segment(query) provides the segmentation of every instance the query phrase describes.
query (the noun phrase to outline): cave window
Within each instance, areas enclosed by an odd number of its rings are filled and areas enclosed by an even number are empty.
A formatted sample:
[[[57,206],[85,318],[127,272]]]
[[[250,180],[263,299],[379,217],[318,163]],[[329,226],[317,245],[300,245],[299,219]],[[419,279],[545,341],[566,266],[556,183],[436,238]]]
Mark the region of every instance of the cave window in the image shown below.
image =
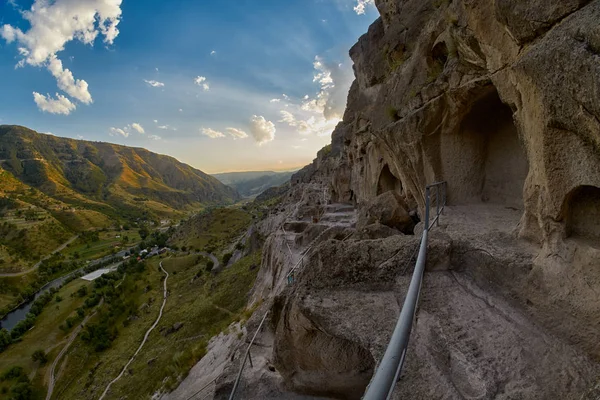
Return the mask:
[[[402,186],[400,180],[393,175],[390,170],[387,163],[383,168],[379,176],[377,188],[377,196],[386,192],[395,190],[400,193],[402,190]]]
[[[518,132],[513,120],[511,108],[502,102],[495,88],[492,86],[487,88],[475,102],[456,131],[441,137],[441,158],[444,178],[448,183],[448,201],[449,205],[480,203],[492,203],[520,209],[523,207],[523,187],[529,168],[526,154],[519,138]]]
[[[567,237],[583,238],[592,240],[597,243],[600,241],[600,188],[593,186],[582,185],[572,190],[566,197],[563,207],[563,215],[566,219],[566,231]]]
[[[448,59],[449,54],[447,46],[445,42],[439,42],[433,47],[432,52],[431,54],[434,61],[434,62],[438,63],[443,67],[446,63]]]

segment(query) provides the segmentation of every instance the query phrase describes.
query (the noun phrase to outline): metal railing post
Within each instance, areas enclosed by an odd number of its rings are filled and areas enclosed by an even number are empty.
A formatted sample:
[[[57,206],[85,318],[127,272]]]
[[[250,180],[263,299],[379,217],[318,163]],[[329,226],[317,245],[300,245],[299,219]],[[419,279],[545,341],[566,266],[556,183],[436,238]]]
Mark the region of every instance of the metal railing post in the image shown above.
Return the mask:
[[[439,226],[440,205],[440,186],[442,185],[437,185],[436,188],[436,216],[438,217],[436,222],[436,226],[440,227]]]
[[[267,311],[263,317],[244,355],[241,366],[230,395],[228,400],[233,400],[241,379],[245,364],[250,352],[251,346],[252,346],[268,315],[270,311]]]
[[[426,187],[426,191],[425,198],[426,202],[425,207],[425,229],[428,229],[429,225],[430,215],[430,209],[429,211],[430,205],[430,188],[428,187]]]
[[[415,264],[415,268],[409,285],[401,311],[387,348],[383,357],[380,361],[362,400],[388,400],[392,396],[395,386],[399,379],[406,356],[411,330],[416,316],[426,262],[428,235],[430,229],[434,226],[439,226],[439,218],[444,209],[446,202],[446,182],[438,182],[425,186],[425,224],[422,235],[417,259]],[[436,191],[436,211],[435,220],[430,224],[431,190],[435,185]]]

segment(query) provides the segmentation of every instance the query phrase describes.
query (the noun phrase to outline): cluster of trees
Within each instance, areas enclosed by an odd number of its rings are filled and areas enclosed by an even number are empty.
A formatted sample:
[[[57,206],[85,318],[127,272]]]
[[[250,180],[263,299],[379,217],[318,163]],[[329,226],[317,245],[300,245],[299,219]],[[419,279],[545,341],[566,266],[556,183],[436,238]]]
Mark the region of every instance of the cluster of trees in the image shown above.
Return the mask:
[[[87,324],[85,329],[81,334],[81,339],[97,352],[101,352],[110,347],[111,343],[115,340],[119,333],[117,322],[123,315],[132,316],[137,315],[138,305],[135,301],[132,295],[138,288],[135,283],[140,280],[140,276],[145,270],[146,266],[144,262],[139,262],[135,259],[131,259],[127,262],[122,264],[117,270],[104,275],[95,280],[93,290],[91,296],[86,300],[85,307],[88,307],[88,302],[91,298],[99,302],[101,298],[104,298],[105,304],[98,312],[98,321],[92,324]],[[127,272],[128,276],[128,281],[117,287],[116,283],[122,279]],[[127,324],[126,318],[123,325]]]
[[[58,289],[52,287],[50,290],[37,298],[33,304],[25,319],[16,324],[10,332],[9,336],[7,336],[8,331],[4,329],[0,332],[0,352],[5,350],[11,343],[17,340],[34,325],[37,317],[46,305],[51,302]]]
[[[97,242],[100,240],[98,231],[85,231],[80,233],[80,239],[85,243],[92,243]]]
[[[29,400],[34,398],[33,387],[22,367],[11,367],[4,371],[0,375],[0,384],[9,381],[15,381],[10,388],[10,400]]]

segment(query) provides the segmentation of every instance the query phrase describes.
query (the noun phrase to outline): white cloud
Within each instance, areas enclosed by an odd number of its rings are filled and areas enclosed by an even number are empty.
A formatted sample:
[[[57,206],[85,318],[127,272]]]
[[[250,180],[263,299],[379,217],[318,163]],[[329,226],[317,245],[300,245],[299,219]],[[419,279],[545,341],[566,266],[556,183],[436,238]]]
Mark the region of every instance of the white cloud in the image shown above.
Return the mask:
[[[204,91],[209,91],[210,89],[209,83],[207,81],[206,77],[202,76],[198,76],[194,79],[194,83],[197,85],[202,87]]]
[[[321,88],[315,99],[306,98],[302,106],[304,110],[318,113],[322,113],[327,120],[342,117],[346,104],[348,89],[353,79],[353,75],[350,69],[341,64],[326,64],[320,57],[316,56],[313,64],[315,71],[312,81],[320,83]]]
[[[145,80],[144,78],[144,82],[145,82],[151,86],[154,87],[163,87],[165,86],[164,83],[154,80]]]
[[[76,109],[76,105],[73,103],[66,97],[57,93],[55,99],[50,96],[49,94],[45,96],[37,92],[33,92],[34,101],[40,111],[56,114],[68,115]]]
[[[290,97],[288,95],[284,94],[282,94],[282,97],[286,100],[290,100]]]
[[[49,58],[48,69],[55,78],[56,78],[58,87],[63,91],[72,97],[86,104],[92,103],[92,98],[88,88],[88,83],[84,80],[74,79],[73,75],[69,69],[64,69],[61,61],[54,55]]]
[[[273,98],[275,99],[271,99],[270,102],[271,103],[278,103],[282,100],[278,98]]]
[[[156,135],[149,135],[148,138],[152,140],[161,140],[162,138],[160,136]]]
[[[248,134],[245,132],[241,130],[234,128],[229,127],[225,130],[235,139],[243,139],[248,137]]]
[[[213,49],[210,53],[211,56],[216,54],[216,51],[214,50]]]
[[[168,125],[158,125],[157,128],[159,129],[166,130],[170,130],[175,131],[178,129],[173,127],[172,127]]]
[[[312,135],[325,136],[331,133],[343,115],[346,103],[348,89],[353,79],[353,75],[350,68],[338,63],[327,63],[317,56],[313,64],[314,68],[313,81],[318,84],[320,88],[316,95],[312,98],[308,95],[304,96],[300,103],[290,102],[286,104],[284,109],[280,110],[281,119],[279,121],[293,127],[300,135]]]
[[[29,29],[24,32],[19,28],[6,24],[0,27],[0,36],[9,43],[17,42],[20,59],[17,66],[22,67],[26,64],[34,66],[45,66],[57,80],[58,87],[66,93],[85,104],[93,102],[85,80],[75,80],[71,71],[62,67],[62,63],[57,59],[57,53],[63,50],[68,42],[76,40],[92,46],[98,35],[104,35],[104,44],[112,44],[119,33],[117,27],[121,17],[121,0],[35,0],[30,9],[21,11],[22,17],[29,22]],[[64,96],[58,102],[63,106],[61,113],[68,114],[75,106],[67,106]],[[40,108],[40,103],[51,108],[48,98],[39,95],[36,102]]]
[[[336,119],[328,120],[319,115],[313,115],[305,119],[298,118],[293,114],[286,110],[281,110],[280,113],[282,118],[279,122],[287,123],[290,127],[295,127],[300,134],[304,135],[315,134],[319,136],[324,136],[331,133],[339,121]]]
[[[154,119],[153,121],[156,125],[158,122],[158,120]]]
[[[110,136],[119,135],[120,135],[126,138],[129,136],[129,129],[127,128],[122,129],[120,128],[111,127],[109,132]]]
[[[159,72],[159,68],[157,66],[155,69],[156,72]]]
[[[131,127],[139,133],[142,134],[146,133],[145,132],[144,128],[138,123],[133,123],[132,122]]]
[[[261,145],[267,142],[274,140],[276,131],[276,128],[272,122],[267,120],[262,116],[253,115],[250,121],[250,130],[251,134],[257,142]]]
[[[79,140],[83,140],[84,138],[85,137],[81,135],[77,135],[77,137]]]
[[[356,0],[356,6],[354,7],[354,11],[355,11],[357,15],[364,15],[366,10],[367,5],[373,5],[375,1],[371,0]]]
[[[21,15],[29,22],[30,29],[24,32],[19,28],[4,24],[0,30],[0,35],[9,43],[16,41],[24,48],[28,50],[24,62],[31,65],[39,66],[46,62],[50,57],[63,50],[66,44],[74,39],[92,45],[99,33],[104,35],[104,43],[112,44],[119,33],[117,26],[121,18],[120,0],[57,0],[53,1],[43,0],[35,0],[30,10],[22,11]]]
[[[201,133],[213,139],[225,137],[225,135],[221,132],[208,128],[202,128],[201,131]]]
[[[183,112],[183,109],[180,108],[178,111],[181,113]]]

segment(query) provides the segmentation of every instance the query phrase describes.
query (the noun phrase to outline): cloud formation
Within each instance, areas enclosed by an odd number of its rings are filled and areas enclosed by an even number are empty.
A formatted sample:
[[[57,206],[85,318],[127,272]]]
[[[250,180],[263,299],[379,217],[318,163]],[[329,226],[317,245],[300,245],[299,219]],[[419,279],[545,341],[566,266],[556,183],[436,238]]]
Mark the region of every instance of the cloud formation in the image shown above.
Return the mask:
[[[229,127],[225,130],[235,139],[243,139],[248,137],[248,134],[245,132],[235,128]]]
[[[55,78],[56,78],[58,87],[63,91],[72,97],[86,104],[92,103],[92,98],[88,88],[88,84],[85,80],[75,79],[69,69],[64,69],[61,61],[53,54],[50,58],[48,65],[48,69]]]
[[[68,115],[77,108],[75,104],[74,104],[66,97],[57,93],[55,99],[50,96],[49,94],[45,96],[37,92],[33,92],[34,101],[37,105],[38,109],[44,112],[48,112],[53,114],[57,114]]]
[[[127,127],[123,129],[119,128],[111,127],[109,132],[110,136],[119,135],[120,135],[126,138],[129,136],[129,130]]]
[[[355,11],[357,15],[364,15],[366,11],[366,7],[370,4],[374,4],[374,0],[357,0],[356,5],[354,8],[354,12]]]
[[[304,96],[300,103],[288,102],[285,109],[279,111],[282,118],[278,122],[283,122],[296,129],[299,134],[304,135],[314,134],[320,136],[324,136],[331,133],[343,115],[345,109],[348,90],[353,79],[353,75],[351,69],[340,63],[328,63],[316,55],[313,65],[314,69],[313,80],[320,88],[315,97]]]
[[[58,88],[76,99],[89,105],[93,101],[86,81],[74,78],[71,70],[63,68],[62,63],[57,57],[57,53],[63,50],[68,42],[75,40],[91,46],[99,35],[105,36],[103,42],[108,45],[112,44],[119,33],[118,26],[121,16],[121,0],[35,0],[30,9],[21,11],[22,17],[29,22],[29,29],[24,32],[18,27],[6,24],[0,27],[0,36],[8,43],[16,42],[18,46],[18,52],[21,58],[16,66],[21,67],[26,65],[37,66],[45,66],[56,79]],[[34,96],[38,108],[60,109],[62,114],[69,114],[75,107],[70,101],[63,96],[56,99],[51,99],[42,95]],[[67,105],[65,99],[69,101],[71,105]],[[62,107],[56,108],[57,104]]]
[[[302,106],[304,110],[322,113],[326,119],[341,118],[345,109],[347,99],[348,89],[353,79],[353,75],[350,69],[339,63],[326,63],[317,55],[313,64],[315,71],[313,77],[313,81],[319,83],[321,88],[316,97],[312,99],[306,99]]]
[[[198,76],[194,79],[194,83],[197,85],[202,87],[204,91],[209,91],[210,89],[209,83],[207,81],[206,77],[202,76]]]
[[[212,139],[221,138],[225,137],[225,136],[222,132],[218,131],[208,128],[202,128],[201,131],[202,134]]]
[[[144,134],[145,132],[144,128],[138,123],[132,123],[131,126],[134,130],[141,134]]]
[[[270,141],[274,140],[276,131],[274,124],[270,121],[267,120],[262,116],[253,115],[250,121],[250,132],[253,137],[259,145],[261,145]]]
[[[165,85],[164,83],[154,80],[148,80],[144,79],[144,83],[145,82],[149,85],[153,87],[164,87]]]

